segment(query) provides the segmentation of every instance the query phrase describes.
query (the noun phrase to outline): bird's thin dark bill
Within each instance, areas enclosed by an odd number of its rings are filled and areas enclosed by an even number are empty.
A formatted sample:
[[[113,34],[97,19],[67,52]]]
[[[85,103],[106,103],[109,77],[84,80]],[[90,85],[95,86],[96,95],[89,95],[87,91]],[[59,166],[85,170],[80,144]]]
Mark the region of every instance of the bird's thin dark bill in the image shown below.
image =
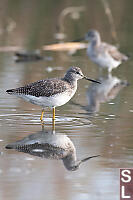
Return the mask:
[[[102,83],[96,80],[94,80],[84,76],[84,80],[85,79],[89,81],[94,82],[100,84]]]
[[[99,157],[101,155],[97,155],[95,156],[91,156],[86,158],[80,161],[83,162],[84,162],[92,158]]]
[[[72,41],[73,42],[79,42],[85,40],[85,38],[83,37],[81,38],[79,38]]]

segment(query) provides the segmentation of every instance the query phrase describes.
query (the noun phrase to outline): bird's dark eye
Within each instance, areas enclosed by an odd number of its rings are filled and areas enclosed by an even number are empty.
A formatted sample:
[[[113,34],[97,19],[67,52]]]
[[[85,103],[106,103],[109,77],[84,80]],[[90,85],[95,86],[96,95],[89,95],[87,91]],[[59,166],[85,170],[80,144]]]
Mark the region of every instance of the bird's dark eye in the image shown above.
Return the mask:
[[[79,71],[78,73],[77,71],[76,73],[80,75]]]

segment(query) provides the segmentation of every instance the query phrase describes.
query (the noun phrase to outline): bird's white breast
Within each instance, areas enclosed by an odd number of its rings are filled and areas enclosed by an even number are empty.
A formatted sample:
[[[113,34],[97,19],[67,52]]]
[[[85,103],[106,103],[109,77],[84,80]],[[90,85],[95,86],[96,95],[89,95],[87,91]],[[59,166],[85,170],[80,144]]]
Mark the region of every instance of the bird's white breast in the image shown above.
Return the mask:
[[[89,44],[87,51],[87,53],[91,60],[95,63],[102,67],[107,68],[112,68],[110,69],[115,68],[122,63],[121,62],[121,61],[116,60],[107,52],[100,52],[102,53],[95,51],[95,49],[90,45]]]
[[[26,95],[20,94],[17,96],[27,101],[40,106],[45,107],[55,107],[63,105],[66,103],[72,98],[76,91],[77,87],[77,85],[73,90],[72,92],[68,92],[68,91],[56,94],[57,95],[53,95],[49,97],[42,96],[38,97],[37,97],[30,95]]]

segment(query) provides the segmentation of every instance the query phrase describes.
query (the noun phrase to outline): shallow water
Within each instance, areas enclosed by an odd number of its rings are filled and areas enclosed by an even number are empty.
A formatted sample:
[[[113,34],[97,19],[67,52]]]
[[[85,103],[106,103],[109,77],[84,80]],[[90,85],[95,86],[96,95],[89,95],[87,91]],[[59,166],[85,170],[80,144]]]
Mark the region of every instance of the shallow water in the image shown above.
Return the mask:
[[[18,200],[55,199],[86,200],[90,199],[107,200],[117,200],[119,197],[119,168],[129,167],[130,169],[133,165],[133,145],[132,141],[133,133],[133,125],[132,121],[133,117],[133,80],[132,76],[133,70],[132,66],[133,64],[132,57],[118,68],[113,70],[112,77],[107,77],[106,71],[101,78],[97,66],[87,59],[85,50],[81,50],[72,56],[62,52],[43,52],[45,56],[50,56],[51,60],[44,60],[36,62],[24,62],[16,63],[13,59],[14,52],[6,52],[0,54],[0,154],[0,200]],[[17,150],[4,149],[7,144],[20,140],[32,134],[36,134],[42,130],[40,120],[41,108],[26,102],[14,96],[7,95],[5,91],[10,88],[15,88],[30,82],[50,77],[63,76],[67,69],[73,65],[79,66],[85,75],[91,78],[100,79],[103,84],[95,86],[84,80],[78,81],[78,89],[75,95],[70,102],[63,106],[56,108],[55,133],[61,135],[67,135],[75,146],[78,159],[82,159],[88,156],[95,155],[101,155],[100,157],[92,159],[87,162],[83,163],[77,171],[68,171],[64,166],[62,160],[51,160],[16,151]],[[16,27],[10,32],[6,34],[1,34],[1,44],[5,46],[12,45],[24,46],[29,49],[38,48],[44,44],[55,42],[53,36],[56,31],[51,28],[55,26],[56,18],[53,17],[60,13],[63,8],[70,5],[77,6],[77,1],[58,3],[55,14],[53,13],[54,5],[50,2],[46,1],[40,5],[34,2],[32,9],[26,0],[15,5],[9,5],[9,14],[7,11],[7,5],[3,2],[1,2],[8,20],[10,16],[16,23]],[[112,43],[112,39],[108,31],[107,18],[103,17],[101,4],[94,4],[90,2],[83,1],[88,10],[84,11],[79,19],[79,24],[74,22],[71,18],[67,20],[66,27],[67,41],[72,40],[74,37],[81,36],[88,30],[88,25],[98,29],[102,34],[102,38]],[[117,16],[115,23],[119,43],[123,52],[130,54],[132,53],[132,39],[131,34],[133,29],[132,20],[132,12],[130,8],[133,4],[132,1],[125,2],[115,1],[112,0],[110,5],[114,16]],[[46,109],[44,116],[44,130],[52,130],[52,110]],[[97,23],[97,14],[103,20],[103,24]],[[93,20],[87,21],[92,18],[89,13],[90,7],[93,9]],[[41,28],[48,24],[46,31]],[[40,11],[42,5],[46,12]],[[35,22],[28,27],[28,25],[31,21]],[[19,9],[14,13],[13,11],[16,7]],[[25,20],[20,26],[23,16]],[[110,90],[111,84],[115,86]],[[44,22],[40,21],[44,17]],[[130,83],[128,87],[126,81]],[[119,3],[121,6],[118,10]],[[38,29],[42,29],[41,33]],[[46,10],[49,9],[49,14]],[[37,8],[38,12],[35,12]]]

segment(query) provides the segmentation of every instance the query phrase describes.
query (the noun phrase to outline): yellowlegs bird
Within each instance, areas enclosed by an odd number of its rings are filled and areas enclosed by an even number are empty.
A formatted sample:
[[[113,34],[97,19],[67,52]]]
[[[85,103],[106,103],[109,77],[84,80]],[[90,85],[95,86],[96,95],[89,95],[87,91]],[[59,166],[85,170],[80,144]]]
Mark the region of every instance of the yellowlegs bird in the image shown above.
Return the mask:
[[[89,41],[89,44],[87,49],[87,53],[91,60],[102,68],[107,68],[110,73],[114,67],[115,68],[119,66],[122,62],[128,60],[128,57],[120,52],[117,47],[101,41],[100,33],[98,31],[94,30],[90,30],[85,36],[84,38],[76,40],[74,41],[80,41],[84,39]]]
[[[40,106],[43,108],[42,111],[40,120],[43,121],[44,108],[47,107],[53,108],[53,120],[55,120],[55,107],[63,105],[69,101],[73,96],[75,93],[77,89],[77,80],[81,79],[85,79],[96,83],[100,83],[101,82],[85,77],[87,76],[84,76],[80,68],[76,67],[71,67],[67,72],[63,78],[57,78],[41,80],[29,84],[15,89],[10,89],[6,91],[9,94],[15,95],[27,101]]]
[[[44,158],[51,159],[62,160],[64,165],[68,171],[69,170],[74,171],[78,169],[81,163],[82,163],[92,158],[100,156],[98,155],[87,157],[81,160],[77,160],[76,151],[75,147],[73,143],[68,136],[59,134],[55,134],[55,132],[51,131],[44,130],[34,134],[30,135],[21,140],[17,141],[6,146],[7,149],[15,149],[18,151],[30,154],[36,156]]]

